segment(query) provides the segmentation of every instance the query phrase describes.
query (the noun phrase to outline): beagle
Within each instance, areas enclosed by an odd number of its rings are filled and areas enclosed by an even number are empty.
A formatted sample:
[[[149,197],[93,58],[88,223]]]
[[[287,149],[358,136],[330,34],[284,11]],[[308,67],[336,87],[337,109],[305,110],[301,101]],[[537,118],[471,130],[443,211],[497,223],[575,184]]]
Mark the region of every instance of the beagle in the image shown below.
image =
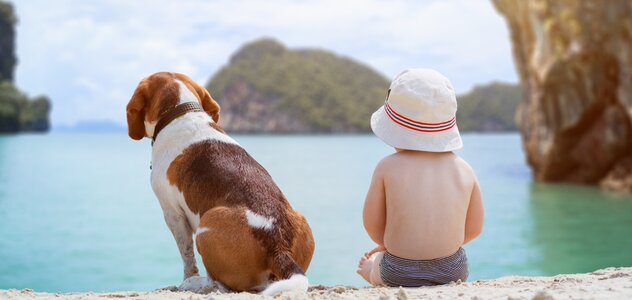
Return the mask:
[[[184,265],[184,280],[198,275],[193,245],[193,233],[197,248],[210,279],[235,291],[255,291],[267,295],[273,295],[287,290],[306,291],[309,285],[305,273],[310,263],[315,245],[311,230],[304,216],[293,209],[284,195],[264,168],[218,125],[220,117],[220,107],[207,91],[184,74],[160,72],[145,78],[138,85],[126,108],[129,137],[137,141],[145,137],[152,138],[151,185],[163,211],[165,220],[177,243]]]

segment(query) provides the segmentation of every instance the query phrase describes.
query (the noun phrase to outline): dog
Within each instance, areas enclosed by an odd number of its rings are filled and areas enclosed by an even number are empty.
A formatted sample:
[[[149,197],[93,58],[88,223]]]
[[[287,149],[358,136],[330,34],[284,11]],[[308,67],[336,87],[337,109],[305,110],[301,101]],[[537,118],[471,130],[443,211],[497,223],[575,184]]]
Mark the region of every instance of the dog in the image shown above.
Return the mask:
[[[311,230],[304,216],[293,209],[268,172],[219,126],[220,107],[208,91],[183,74],[167,72],[158,72],[141,80],[128,103],[126,110],[129,136],[136,141],[146,137],[152,139],[151,185],[163,211],[165,220],[176,242],[183,261],[185,281],[198,275],[193,245],[193,233],[198,252],[201,256],[209,279],[235,291],[251,291],[272,295],[285,291],[307,291],[308,281],[305,273],[310,263],[315,246]]]

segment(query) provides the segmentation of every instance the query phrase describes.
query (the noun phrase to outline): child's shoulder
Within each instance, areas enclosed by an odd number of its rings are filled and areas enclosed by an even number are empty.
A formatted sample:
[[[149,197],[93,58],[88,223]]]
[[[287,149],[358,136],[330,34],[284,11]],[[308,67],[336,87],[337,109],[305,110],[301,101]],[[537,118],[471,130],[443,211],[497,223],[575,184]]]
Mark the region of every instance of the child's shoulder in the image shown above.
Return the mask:
[[[455,154],[455,162],[460,169],[464,170],[470,175],[474,177],[476,177],[474,169],[472,167],[466,160]]]
[[[398,165],[401,165],[402,161],[402,156],[400,152],[397,152],[386,156],[380,160],[377,164],[375,168],[375,173],[381,173],[383,174],[387,172],[391,169],[397,168]]]
[[[396,152],[386,156],[379,161],[376,167],[376,171],[384,171],[401,169],[404,166],[408,166],[418,160],[426,154],[420,151],[402,150]]]
[[[395,164],[398,164],[408,156],[410,154],[403,152],[396,152],[386,156],[379,161],[376,168],[380,168],[391,167]]]
[[[455,162],[461,165],[471,169],[472,168],[471,166],[466,160],[459,156],[455,154],[453,154],[453,156],[455,160]]]

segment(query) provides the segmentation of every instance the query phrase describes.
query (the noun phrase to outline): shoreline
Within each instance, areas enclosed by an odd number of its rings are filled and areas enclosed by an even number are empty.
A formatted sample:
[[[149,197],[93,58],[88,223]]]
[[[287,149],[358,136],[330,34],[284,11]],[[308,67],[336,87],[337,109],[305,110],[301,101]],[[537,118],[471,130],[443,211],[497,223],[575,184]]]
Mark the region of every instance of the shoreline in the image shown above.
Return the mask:
[[[102,299],[106,298],[143,299],[292,299],[418,299],[526,299],[540,300],[561,299],[632,299],[632,267],[612,267],[588,273],[578,274],[564,274],[546,277],[514,276],[507,276],[495,279],[453,283],[441,286],[414,288],[400,288],[370,287],[360,288],[341,286],[332,287],[319,285],[311,286],[308,293],[284,293],[275,297],[266,297],[255,294],[245,293],[224,293],[214,292],[207,294],[199,294],[162,289],[149,292],[135,292],[131,291],[98,293],[89,292],[81,293],[46,293],[33,291],[29,289],[19,290],[12,289],[6,290],[0,290],[0,299]]]

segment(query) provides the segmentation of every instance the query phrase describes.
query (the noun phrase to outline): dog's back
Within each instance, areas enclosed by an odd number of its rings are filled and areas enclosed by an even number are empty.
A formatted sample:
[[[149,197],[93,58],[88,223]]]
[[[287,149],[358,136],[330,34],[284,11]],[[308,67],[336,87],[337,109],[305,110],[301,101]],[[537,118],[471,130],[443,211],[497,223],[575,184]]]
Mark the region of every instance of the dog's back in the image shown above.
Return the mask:
[[[172,162],[167,172],[168,179],[181,190],[189,208],[195,213],[202,215],[196,236],[197,246],[209,275],[236,290],[250,290],[265,286],[269,279],[290,279],[294,275],[303,275],[310,262],[314,247],[311,231],[303,216],[294,211],[267,171],[248,154],[244,149],[237,145],[214,140],[206,140],[190,146]],[[299,280],[295,277],[292,282]]]

